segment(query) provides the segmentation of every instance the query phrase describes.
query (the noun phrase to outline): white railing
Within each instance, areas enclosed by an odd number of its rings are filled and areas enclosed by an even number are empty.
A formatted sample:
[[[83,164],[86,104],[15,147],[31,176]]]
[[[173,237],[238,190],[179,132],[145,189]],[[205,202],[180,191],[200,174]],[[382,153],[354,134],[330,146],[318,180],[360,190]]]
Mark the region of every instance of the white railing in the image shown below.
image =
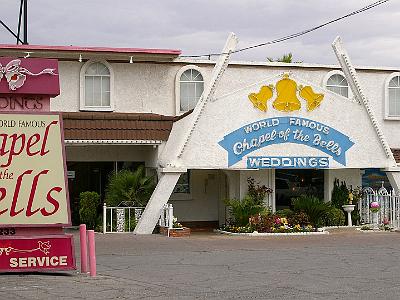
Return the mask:
[[[143,212],[144,207],[109,207],[104,204],[103,207],[103,233],[116,233],[133,232],[133,231]]]
[[[141,216],[144,210],[144,207],[134,207],[128,206],[108,207],[104,202],[103,209],[103,233],[120,233],[133,232],[135,227]],[[169,229],[173,228],[173,223],[174,217],[173,212],[173,208],[172,204],[165,204],[160,213],[159,226],[166,227]]]
[[[400,196],[396,194],[393,190],[389,193],[383,186],[377,191],[375,191],[371,188],[367,188],[363,190],[363,196],[357,205],[359,211],[361,224],[368,224],[372,223],[372,214],[370,210],[370,203],[375,201],[380,204],[380,209],[377,215],[378,219],[378,224],[382,224],[385,220],[391,225],[396,228],[400,228]]]
[[[167,227],[168,229],[172,229],[173,227],[173,221],[174,217],[173,212],[173,208],[172,204],[165,204],[162,209],[160,216],[159,222],[159,226],[163,227]]]

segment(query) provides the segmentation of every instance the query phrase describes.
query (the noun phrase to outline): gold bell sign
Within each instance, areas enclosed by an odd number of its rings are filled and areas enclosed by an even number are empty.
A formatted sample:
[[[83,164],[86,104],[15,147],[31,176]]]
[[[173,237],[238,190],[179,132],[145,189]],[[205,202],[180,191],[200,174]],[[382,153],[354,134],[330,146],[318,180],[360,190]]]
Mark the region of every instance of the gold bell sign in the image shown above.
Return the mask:
[[[274,92],[276,93],[276,97],[271,106],[276,110],[284,112],[299,111],[302,106],[298,96],[306,101],[307,107],[307,111],[311,111],[315,109],[320,105],[324,98],[323,94],[314,92],[311,86],[306,86],[298,85],[294,80],[290,79],[288,74],[284,74],[282,79],[277,82],[275,86],[271,84],[267,86],[265,85],[261,87],[259,93],[251,93],[248,97],[256,109],[266,112],[268,110],[267,101],[274,97]]]

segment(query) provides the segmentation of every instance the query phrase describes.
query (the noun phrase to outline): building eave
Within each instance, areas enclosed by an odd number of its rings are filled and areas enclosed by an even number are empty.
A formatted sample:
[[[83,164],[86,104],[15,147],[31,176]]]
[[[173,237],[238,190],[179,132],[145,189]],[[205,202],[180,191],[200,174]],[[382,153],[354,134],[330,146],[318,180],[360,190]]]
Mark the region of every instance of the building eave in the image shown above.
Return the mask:
[[[141,61],[150,61],[154,60],[169,61],[173,60],[181,54],[181,50],[173,49],[162,49],[140,48],[125,48],[101,47],[62,46],[38,45],[22,45],[0,44],[0,56],[5,56],[22,57],[26,56],[29,51],[29,57],[37,57],[56,58],[60,60],[78,60],[80,57],[82,60],[95,59],[117,60],[129,62],[131,57],[134,62]]]
[[[289,68],[296,68],[300,69],[304,68],[311,69],[336,69],[340,70],[342,68],[338,65],[332,64],[325,64],[303,63],[289,63],[261,61],[230,61],[229,64],[230,66],[249,67],[266,67]],[[174,61],[175,63],[192,64],[215,65],[215,60],[210,60],[193,58],[177,57]],[[386,71],[398,72],[400,69],[399,67],[379,66],[355,66],[356,70],[366,70],[388,72]]]
[[[147,145],[156,146],[161,144],[164,142],[161,140],[65,140],[65,144],[68,146],[83,145]]]

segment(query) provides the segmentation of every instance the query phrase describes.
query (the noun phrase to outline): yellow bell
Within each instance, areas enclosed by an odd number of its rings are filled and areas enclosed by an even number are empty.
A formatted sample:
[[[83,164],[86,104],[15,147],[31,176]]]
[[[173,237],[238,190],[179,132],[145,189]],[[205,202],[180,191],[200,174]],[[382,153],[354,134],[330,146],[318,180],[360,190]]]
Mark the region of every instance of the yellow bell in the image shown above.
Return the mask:
[[[286,112],[299,110],[301,108],[301,104],[296,94],[297,90],[297,86],[296,82],[286,77],[277,82],[276,87],[277,93],[278,95],[276,99],[273,103],[273,107],[277,110]]]
[[[252,93],[248,95],[249,100],[253,103],[254,107],[255,107],[262,111],[266,112],[267,110],[267,102],[271,97],[272,99],[273,93],[272,88],[268,86],[262,86],[259,92],[260,93]]]
[[[322,94],[318,94],[313,91],[311,86],[306,86],[300,90],[300,97],[307,101],[307,110],[310,111],[311,111],[318,107],[322,101],[324,97],[324,95]]]

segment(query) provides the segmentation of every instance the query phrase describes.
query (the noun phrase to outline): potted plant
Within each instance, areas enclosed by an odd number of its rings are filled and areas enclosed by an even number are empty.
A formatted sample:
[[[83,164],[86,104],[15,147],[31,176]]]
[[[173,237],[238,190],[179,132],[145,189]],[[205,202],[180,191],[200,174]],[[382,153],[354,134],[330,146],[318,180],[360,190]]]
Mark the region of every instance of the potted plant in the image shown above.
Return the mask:
[[[372,214],[373,229],[376,230],[378,229],[378,217],[377,215],[380,209],[380,205],[379,202],[375,201],[374,201],[370,203],[370,210]]]

